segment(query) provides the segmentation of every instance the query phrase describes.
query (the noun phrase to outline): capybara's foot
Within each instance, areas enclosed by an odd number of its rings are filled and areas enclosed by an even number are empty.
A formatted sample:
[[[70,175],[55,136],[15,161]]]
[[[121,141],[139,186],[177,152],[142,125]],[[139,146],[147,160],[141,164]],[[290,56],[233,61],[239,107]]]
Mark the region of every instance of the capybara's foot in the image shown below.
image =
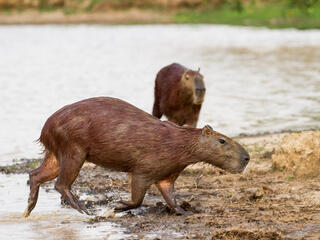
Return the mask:
[[[125,211],[139,207],[139,205],[135,204],[131,203],[133,202],[122,201],[122,200],[117,203],[124,205],[123,206],[119,206],[114,209],[117,212],[121,212]]]
[[[71,190],[61,191],[58,186],[58,188],[56,187],[57,190],[61,193],[62,193],[62,196],[71,206],[72,207],[82,214],[84,213],[88,215],[91,215],[87,210],[83,204],[78,200],[78,198],[73,195],[70,191]]]
[[[24,212],[24,217],[27,218],[30,214],[30,213],[28,209],[27,208]]]
[[[88,215],[91,215],[88,211],[78,199],[76,199],[77,201],[76,200],[77,205],[76,209],[81,213],[83,214],[84,213]]]

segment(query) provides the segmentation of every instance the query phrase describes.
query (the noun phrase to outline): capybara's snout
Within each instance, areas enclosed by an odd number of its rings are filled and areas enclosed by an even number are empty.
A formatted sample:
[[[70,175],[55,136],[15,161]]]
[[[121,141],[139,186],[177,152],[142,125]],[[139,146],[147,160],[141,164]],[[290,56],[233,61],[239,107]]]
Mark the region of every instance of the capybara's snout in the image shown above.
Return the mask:
[[[250,156],[247,151],[243,148],[241,149],[240,158],[240,166],[238,171],[237,172],[239,173],[243,172],[243,171],[249,162],[250,160]]]
[[[206,89],[204,84],[203,79],[202,79],[198,76],[196,76],[194,82],[195,80],[195,84],[194,88],[196,97],[199,102],[202,102],[205,94]]]
[[[201,96],[205,93],[206,89],[204,87],[200,87],[195,89],[197,95],[200,96]]]

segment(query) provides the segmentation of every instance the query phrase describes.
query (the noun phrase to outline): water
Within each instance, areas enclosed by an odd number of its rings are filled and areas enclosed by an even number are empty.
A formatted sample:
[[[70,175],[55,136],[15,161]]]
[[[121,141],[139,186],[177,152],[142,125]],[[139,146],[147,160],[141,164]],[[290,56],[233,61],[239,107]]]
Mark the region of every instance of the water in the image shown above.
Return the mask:
[[[27,181],[27,174],[15,175],[6,175],[0,174],[0,233],[1,239],[31,239],[35,240],[50,239],[68,239],[72,240],[85,239],[123,239],[123,233],[124,229],[107,222],[88,224],[90,217],[79,213],[73,209],[60,208],[60,194],[55,191],[46,192],[45,190],[40,188],[39,199],[36,207],[28,218],[23,218],[23,212],[27,205],[27,197],[29,193],[29,188],[26,183]]]
[[[173,62],[179,62],[193,69],[201,68],[201,72],[205,77],[207,91],[198,126],[210,124],[217,130],[228,135],[233,136],[243,133],[260,133],[266,131],[276,131],[288,129],[303,129],[319,127],[320,119],[320,70],[319,66],[320,54],[320,31],[276,30],[207,25],[185,26],[168,25],[146,26],[53,26],[0,26],[0,165],[10,163],[13,158],[29,157],[38,157],[41,149],[35,141],[39,136],[44,122],[51,114],[64,105],[86,98],[96,96],[111,96],[123,99],[150,113],[152,109],[154,80],[157,72],[164,66]]]

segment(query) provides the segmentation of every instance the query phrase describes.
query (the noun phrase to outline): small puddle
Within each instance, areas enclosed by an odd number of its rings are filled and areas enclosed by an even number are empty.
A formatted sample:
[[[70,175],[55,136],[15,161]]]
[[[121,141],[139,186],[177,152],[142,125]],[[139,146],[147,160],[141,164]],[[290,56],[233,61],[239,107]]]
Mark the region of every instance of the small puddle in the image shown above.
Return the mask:
[[[114,224],[106,222],[102,222],[89,224],[90,216],[83,215],[72,209],[62,208],[60,204],[60,194],[54,191],[45,192],[45,189],[40,188],[39,197],[37,205],[31,214],[27,219],[23,217],[23,213],[27,205],[27,200],[29,192],[29,187],[27,184],[28,174],[10,175],[0,174],[0,233],[1,239],[40,239],[66,239],[70,240],[93,239],[123,239],[125,229],[118,227]]]

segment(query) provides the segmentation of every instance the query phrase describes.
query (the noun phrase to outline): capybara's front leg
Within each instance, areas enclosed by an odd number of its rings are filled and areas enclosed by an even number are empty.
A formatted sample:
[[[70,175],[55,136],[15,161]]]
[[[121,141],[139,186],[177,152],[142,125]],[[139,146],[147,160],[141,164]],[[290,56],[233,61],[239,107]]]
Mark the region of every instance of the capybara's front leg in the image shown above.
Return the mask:
[[[56,158],[53,154],[54,153],[47,152],[43,161],[40,167],[36,169],[35,169],[29,173],[30,191],[29,197],[28,200],[28,206],[24,213],[24,217],[28,217],[35,206],[37,202],[39,192],[39,188],[41,184],[45,182],[53,179],[57,177],[59,170],[59,164]]]
[[[85,159],[84,155],[79,152],[75,149],[67,156],[62,155],[60,159],[60,169],[57,181],[56,180],[55,188],[63,197],[66,201],[70,203],[70,205],[81,213],[85,213],[88,215],[90,215],[88,211],[86,209],[75,196],[71,193],[70,189],[72,184],[77,177],[82,166],[85,160]]]
[[[170,177],[157,182],[156,185],[159,190],[170,208],[176,211],[176,213],[184,215],[190,215],[191,213],[182,209],[177,203],[174,194],[174,183],[179,174],[180,173],[172,175]]]
[[[119,202],[123,204],[126,206],[114,208],[116,209],[114,210],[119,212],[128,210],[133,209],[139,207],[142,203],[147,190],[150,186],[150,183],[147,182],[143,176],[133,174],[132,176],[131,183],[131,201],[127,202],[123,201]]]

